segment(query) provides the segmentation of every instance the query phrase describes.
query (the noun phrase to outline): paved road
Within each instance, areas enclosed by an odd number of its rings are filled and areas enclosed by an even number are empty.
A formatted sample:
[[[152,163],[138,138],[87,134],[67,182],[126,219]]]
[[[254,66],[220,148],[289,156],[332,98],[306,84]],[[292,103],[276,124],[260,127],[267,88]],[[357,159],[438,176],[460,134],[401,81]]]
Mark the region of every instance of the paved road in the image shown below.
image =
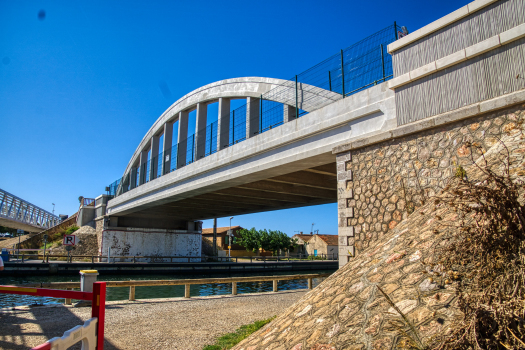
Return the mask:
[[[306,291],[286,291],[275,293],[262,293],[231,296],[197,297],[189,299],[180,298],[139,300],[134,302],[126,301],[108,302],[106,314],[106,335],[105,350],[150,349],[201,350],[204,345],[213,343],[215,338],[225,333],[232,332],[240,326],[277,315],[304,296]],[[82,323],[90,317],[91,308],[75,308],[61,306],[53,307],[18,307],[14,309],[0,309],[0,349],[26,350],[56,336],[61,336],[64,331]],[[81,349],[79,346],[69,349]]]

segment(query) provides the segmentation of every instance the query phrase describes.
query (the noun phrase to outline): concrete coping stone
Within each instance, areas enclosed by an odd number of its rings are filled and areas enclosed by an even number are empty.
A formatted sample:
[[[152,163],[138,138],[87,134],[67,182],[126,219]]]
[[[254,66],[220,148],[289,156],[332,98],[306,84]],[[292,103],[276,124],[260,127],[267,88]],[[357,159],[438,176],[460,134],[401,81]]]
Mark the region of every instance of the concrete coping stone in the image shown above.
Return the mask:
[[[400,76],[396,77],[388,82],[388,87],[393,90],[397,88],[436,72],[460,63],[492,50],[503,45],[519,39],[525,36],[525,24],[522,24],[500,34],[492,37],[442,58],[420,67],[413,70]]]
[[[437,115],[412,123],[400,126],[392,130],[386,132],[382,132],[365,138],[361,138],[351,142],[337,146],[332,149],[332,154],[337,154],[365,147],[377,143],[402,137],[439,126],[474,117],[480,114],[505,108],[517,104],[525,102],[525,90],[522,90],[498,97],[493,99],[480,102],[448,112]]]
[[[435,32],[448,25],[460,20],[465,17],[499,0],[476,0],[447,15],[431,23],[388,45],[388,52],[391,53],[418,40]]]

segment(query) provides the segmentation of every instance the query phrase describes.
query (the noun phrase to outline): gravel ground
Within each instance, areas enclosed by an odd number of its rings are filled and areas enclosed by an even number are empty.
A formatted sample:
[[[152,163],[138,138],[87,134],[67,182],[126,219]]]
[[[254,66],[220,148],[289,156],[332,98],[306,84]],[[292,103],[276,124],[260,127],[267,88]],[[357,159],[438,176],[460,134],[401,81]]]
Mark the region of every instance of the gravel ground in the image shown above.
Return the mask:
[[[202,297],[140,300],[132,302],[128,301],[116,301],[108,302],[106,307],[105,350],[144,349],[156,349],[201,350],[204,345],[212,344],[218,336],[234,331],[240,326],[277,315],[300,299],[307,291],[285,291],[274,293],[264,293],[229,296]],[[62,335],[64,331],[81,324],[90,317],[91,308],[77,308],[58,305],[56,306],[30,307],[18,307],[14,309],[0,309],[0,349],[27,349],[40,344],[53,337]]]

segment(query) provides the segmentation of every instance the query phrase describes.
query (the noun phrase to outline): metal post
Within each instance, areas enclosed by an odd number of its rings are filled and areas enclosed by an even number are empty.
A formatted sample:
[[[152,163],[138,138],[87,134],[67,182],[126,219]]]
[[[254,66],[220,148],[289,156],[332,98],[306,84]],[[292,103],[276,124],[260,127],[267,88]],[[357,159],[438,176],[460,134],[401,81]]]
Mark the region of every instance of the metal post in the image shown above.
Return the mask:
[[[232,282],[232,295],[237,295],[237,282]]]
[[[195,140],[195,134],[193,134],[192,137],[192,164],[194,161],[195,153],[196,149]]]
[[[308,278],[308,289],[312,289],[313,285],[313,280],[312,278]]]
[[[295,91],[296,109],[295,118],[297,118],[299,117],[298,106],[298,79],[296,74],[295,79]]]
[[[235,115],[235,111],[233,109],[232,114],[232,145],[236,144],[235,143],[235,139],[234,135],[235,129],[235,123],[234,119]]]
[[[277,292],[278,290],[278,280],[273,280],[273,292]]]
[[[395,40],[398,40],[398,36],[397,27],[396,21],[394,21],[394,28]]]
[[[383,46],[384,45],[380,44],[381,54],[382,69],[383,83],[385,80],[385,66],[384,59]]]
[[[329,81],[329,90],[332,91],[331,77],[331,73],[332,72],[328,71]]]
[[[345,87],[344,70],[344,65],[343,50],[341,50],[341,66],[342,84],[342,93],[344,99],[345,97]]]
[[[263,96],[261,93],[260,104],[260,118],[259,133],[261,133],[263,129],[263,120],[262,116],[263,112],[262,114],[263,109],[262,106],[263,100]]]
[[[217,218],[214,218],[213,223],[213,256],[216,257],[217,255]]]
[[[214,123],[210,124],[210,153],[209,153],[211,156],[212,152],[213,136],[213,124]]]

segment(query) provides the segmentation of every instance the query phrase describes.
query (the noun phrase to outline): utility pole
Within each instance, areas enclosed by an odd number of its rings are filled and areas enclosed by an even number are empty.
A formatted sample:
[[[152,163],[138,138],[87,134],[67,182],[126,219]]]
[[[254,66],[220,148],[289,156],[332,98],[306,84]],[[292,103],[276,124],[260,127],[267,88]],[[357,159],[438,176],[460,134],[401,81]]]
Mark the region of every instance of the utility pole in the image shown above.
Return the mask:
[[[214,257],[217,257],[218,254],[217,249],[217,218],[214,218],[213,223],[213,253]]]
[[[311,230],[311,234],[313,234],[313,228],[315,224],[316,223],[312,223]]]

